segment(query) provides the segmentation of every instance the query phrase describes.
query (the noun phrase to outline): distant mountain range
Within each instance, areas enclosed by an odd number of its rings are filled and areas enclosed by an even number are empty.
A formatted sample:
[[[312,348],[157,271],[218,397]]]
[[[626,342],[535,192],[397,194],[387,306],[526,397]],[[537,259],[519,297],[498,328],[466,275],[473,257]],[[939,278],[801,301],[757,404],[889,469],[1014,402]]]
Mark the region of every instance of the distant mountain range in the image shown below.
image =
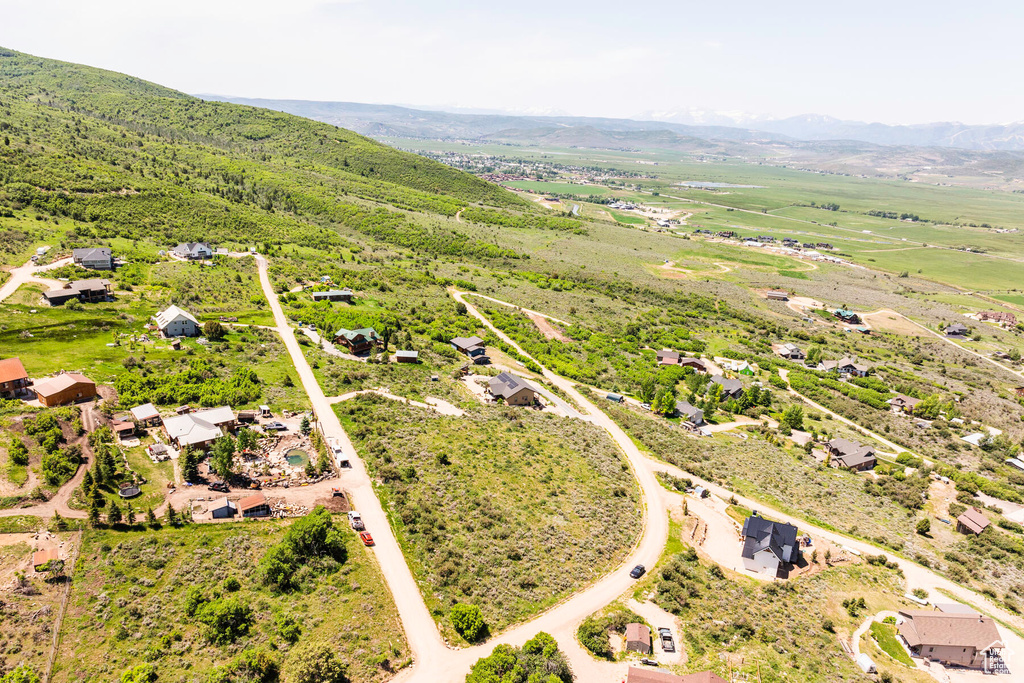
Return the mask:
[[[1024,151],[1024,123],[969,125],[953,122],[901,125],[847,121],[828,116],[811,114],[779,119],[733,112],[712,112],[696,109],[646,112],[634,118],[555,116],[450,112],[389,105],[291,100],[252,99],[200,94],[204,98],[278,110],[333,124],[375,137],[403,137],[481,139],[525,138],[526,131],[547,135],[568,128],[580,129],[591,138],[593,130],[618,133],[621,144],[628,145],[626,133],[668,132],[680,138],[745,142],[852,141],[886,146],[943,147],[979,151]],[[678,148],[679,139],[669,148]]]

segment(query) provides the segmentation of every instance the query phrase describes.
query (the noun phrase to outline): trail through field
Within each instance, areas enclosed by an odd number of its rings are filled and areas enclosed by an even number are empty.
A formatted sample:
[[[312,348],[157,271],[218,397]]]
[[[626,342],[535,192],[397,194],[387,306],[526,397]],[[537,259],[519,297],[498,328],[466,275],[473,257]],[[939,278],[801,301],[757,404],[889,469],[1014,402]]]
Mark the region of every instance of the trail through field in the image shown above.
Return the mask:
[[[570,342],[573,340],[567,336],[551,324],[548,319],[533,312],[526,313],[533,322],[539,331],[543,334],[546,339],[552,340],[556,340],[564,342]]]
[[[455,214],[455,218],[457,222],[461,223],[463,222],[461,216],[463,209],[461,209]]]
[[[450,403],[439,398],[427,397],[423,403],[392,394],[381,388],[355,391],[333,397],[327,397],[327,401],[332,404],[349,400],[365,394],[375,394],[385,398],[417,407],[436,411],[440,414],[450,416],[461,417],[465,415],[464,411]]]

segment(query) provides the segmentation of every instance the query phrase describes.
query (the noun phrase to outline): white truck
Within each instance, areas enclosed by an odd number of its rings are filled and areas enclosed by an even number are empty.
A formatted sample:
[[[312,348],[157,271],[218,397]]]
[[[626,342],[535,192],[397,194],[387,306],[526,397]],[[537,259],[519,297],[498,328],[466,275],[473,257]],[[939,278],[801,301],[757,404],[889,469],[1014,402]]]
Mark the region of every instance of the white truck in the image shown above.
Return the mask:
[[[363,521],[359,512],[355,511],[348,512],[348,517],[351,527],[356,531],[361,531],[365,530],[365,525]]]
[[[327,442],[333,457],[339,469],[340,468],[347,468],[351,466],[348,458],[338,440],[334,437],[328,437]]]

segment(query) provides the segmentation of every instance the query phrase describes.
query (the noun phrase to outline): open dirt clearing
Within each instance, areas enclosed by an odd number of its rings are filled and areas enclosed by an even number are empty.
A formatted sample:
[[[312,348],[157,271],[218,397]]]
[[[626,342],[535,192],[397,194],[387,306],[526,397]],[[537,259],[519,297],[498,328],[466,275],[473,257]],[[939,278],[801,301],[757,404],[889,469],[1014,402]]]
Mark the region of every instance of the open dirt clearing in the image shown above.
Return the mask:
[[[862,320],[872,328],[876,330],[890,332],[906,336],[928,336],[928,332],[899,314],[888,310],[881,310],[861,315]]]
[[[546,339],[552,340],[552,339],[564,342],[569,342],[573,340],[556,328],[545,318],[535,313],[526,313],[533,322],[539,331],[543,334]]]

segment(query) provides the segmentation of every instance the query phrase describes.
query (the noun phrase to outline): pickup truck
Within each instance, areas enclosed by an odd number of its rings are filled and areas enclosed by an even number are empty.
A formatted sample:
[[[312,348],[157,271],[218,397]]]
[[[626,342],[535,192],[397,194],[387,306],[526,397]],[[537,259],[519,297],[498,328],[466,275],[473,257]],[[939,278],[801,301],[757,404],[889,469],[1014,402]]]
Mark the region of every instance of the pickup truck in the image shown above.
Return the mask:
[[[357,531],[361,531],[365,530],[365,526],[359,512],[355,511],[349,511],[348,514],[349,521],[352,528]]]
[[[662,650],[667,653],[671,653],[675,652],[675,647],[673,638],[670,629],[666,628],[659,628],[658,632],[661,640]]]

